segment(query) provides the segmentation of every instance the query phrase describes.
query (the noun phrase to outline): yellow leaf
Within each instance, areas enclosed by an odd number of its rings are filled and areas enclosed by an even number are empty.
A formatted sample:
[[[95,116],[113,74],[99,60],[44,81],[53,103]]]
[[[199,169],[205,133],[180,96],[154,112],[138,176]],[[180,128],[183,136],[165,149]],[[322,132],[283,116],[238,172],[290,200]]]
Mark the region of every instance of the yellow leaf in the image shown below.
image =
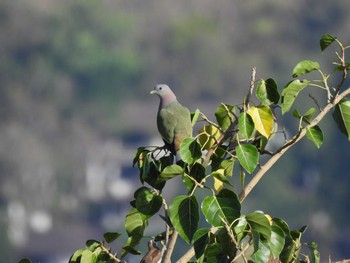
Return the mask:
[[[215,144],[220,136],[220,132],[218,128],[212,125],[207,125],[205,126],[199,130],[199,137],[198,137],[200,145],[202,146],[202,149],[206,149],[207,150]]]
[[[271,111],[269,107],[267,106],[259,106],[257,107],[250,107],[247,112],[251,117],[253,121],[255,129],[262,135],[268,139],[270,137],[273,127],[274,123],[274,119]]]
[[[214,177],[214,187],[217,192],[220,192],[222,190],[223,186],[223,182]]]

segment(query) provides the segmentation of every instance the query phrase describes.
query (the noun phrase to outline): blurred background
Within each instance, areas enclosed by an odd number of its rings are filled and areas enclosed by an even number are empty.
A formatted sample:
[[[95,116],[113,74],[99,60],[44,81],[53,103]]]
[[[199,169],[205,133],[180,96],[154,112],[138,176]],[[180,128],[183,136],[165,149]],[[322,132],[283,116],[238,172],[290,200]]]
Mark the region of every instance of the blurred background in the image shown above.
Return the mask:
[[[160,144],[155,119],[159,99],[148,94],[156,83],[168,83],[174,90],[179,100],[193,111],[198,108],[214,120],[213,112],[220,102],[232,104],[241,102],[248,89],[252,67],[257,67],[257,78],[276,78],[280,91],[291,78],[292,69],[299,60],[309,59],[324,63],[334,57],[333,50],[328,50],[322,54],[319,48],[319,39],[325,32],[337,36],[346,44],[350,44],[350,6],[347,0],[318,1],[314,0],[281,1],[277,0],[254,1],[208,0],[179,1],[81,0],[0,0],[0,251],[0,262],[16,262],[22,257],[30,257],[33,262],[50,263],[67,262],[71,254],[89,239],[101,240],[105,231],[123,231],[124,219],[135,190],[140,186],[137,169],[132,168],[132,158],[138,146]],[[325,141],[320,151],[310,142],[304,139],[280,161],[260,183],[245,202],[244,213],[260,210],[284,219],[294,228],[309,225],[304,242],[317,241],[324,263],[330,254],[334,260],[350,257],[350,190],[350,145],[345,136],[338,131],[331,117],[327,117],[321,124]],[[166,195],[172,196],[184,190],[174,180]],[[291,134],[298,124],[297,120],[290,120]],[[129,262],[138,262],[141,257],[132,257]],[[145,251],[145,243],[138,248]]]

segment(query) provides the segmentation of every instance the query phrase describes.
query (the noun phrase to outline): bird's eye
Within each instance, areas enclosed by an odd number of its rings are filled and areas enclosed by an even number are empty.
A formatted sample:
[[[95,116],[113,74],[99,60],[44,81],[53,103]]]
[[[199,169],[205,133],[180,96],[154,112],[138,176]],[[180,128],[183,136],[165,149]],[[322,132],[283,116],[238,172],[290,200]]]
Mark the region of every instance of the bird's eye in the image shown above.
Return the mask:
[[[159,87],[159,90],[162,90],[162,87]]]

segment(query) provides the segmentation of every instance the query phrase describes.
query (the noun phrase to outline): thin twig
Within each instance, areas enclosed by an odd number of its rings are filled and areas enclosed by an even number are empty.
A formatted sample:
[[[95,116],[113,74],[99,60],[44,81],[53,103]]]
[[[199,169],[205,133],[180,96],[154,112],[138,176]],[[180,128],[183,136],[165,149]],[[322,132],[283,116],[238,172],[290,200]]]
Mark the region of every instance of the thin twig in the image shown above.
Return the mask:
[[[309,93],[309,97],[313,100],[319,111],[323,111],[322,110],[318,102],[315,97],[314,97],[310,94]]]
[[[119,259],[113,254],[110,251],[110,249],[105,247],[103,243],[101,243],[100,247],[102,250],[103,251],[110,257],[110,259],[114,260],[116,263],[125,262]]]

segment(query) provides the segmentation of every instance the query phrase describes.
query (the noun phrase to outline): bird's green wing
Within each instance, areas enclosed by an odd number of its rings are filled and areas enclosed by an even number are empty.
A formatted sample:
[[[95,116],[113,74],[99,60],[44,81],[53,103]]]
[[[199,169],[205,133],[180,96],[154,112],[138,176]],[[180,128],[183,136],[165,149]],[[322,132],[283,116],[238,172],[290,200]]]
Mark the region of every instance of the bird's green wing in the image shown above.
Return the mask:
[[[169,107],[160,110],[158,114],[157,121],[158,129],[162,137],[166,142],[170,144],[173,143],[174,137],[174,131],[178,121],[172,109],[169,109]]]

